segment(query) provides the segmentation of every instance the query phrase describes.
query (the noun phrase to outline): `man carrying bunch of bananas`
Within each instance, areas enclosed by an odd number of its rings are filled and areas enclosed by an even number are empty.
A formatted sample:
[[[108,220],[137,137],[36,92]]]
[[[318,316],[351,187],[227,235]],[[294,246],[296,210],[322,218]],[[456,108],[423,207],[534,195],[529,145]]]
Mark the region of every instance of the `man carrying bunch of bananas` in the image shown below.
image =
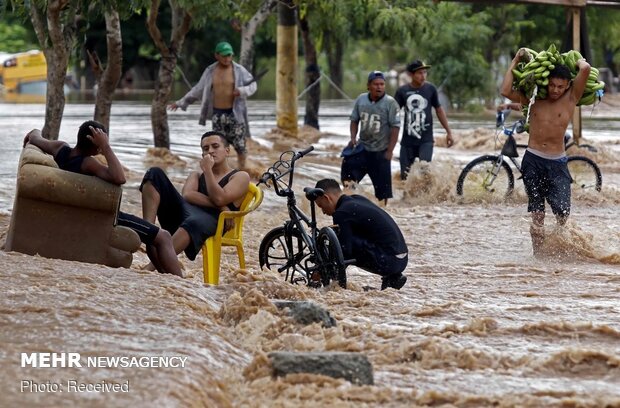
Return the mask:
[[[591,69],[590,65],[582,57],[573,63],[576,74],[572,80],[571,69],[557,60],[547,64],[536,67],[544,66],[546,74],[543,81],[536,83],[536,76],[530,73],[527,80],[534,83],[532,89],[525,88],[520,78],[514,76],[520,63],[524,69],[533,59],[533,52],[522,47],[514,57],[501,86],[501,95],[524,106],[529,106],[529,136],[528,147],[522,161],[523,180],[528,198],[528,210],[531,214],[532,222],[530,229],[534,255],[539,257],[544,240],[545,199],[549,204],[559,226],[566,224],[570,211],[570,185],[572,180],[567,165],[564,142],[564,135],[573,115],[574,110],[584,93]],[[539,88],[545,90],[543,98],[538,95]],[[545,69],[553,65],[551,70]]]

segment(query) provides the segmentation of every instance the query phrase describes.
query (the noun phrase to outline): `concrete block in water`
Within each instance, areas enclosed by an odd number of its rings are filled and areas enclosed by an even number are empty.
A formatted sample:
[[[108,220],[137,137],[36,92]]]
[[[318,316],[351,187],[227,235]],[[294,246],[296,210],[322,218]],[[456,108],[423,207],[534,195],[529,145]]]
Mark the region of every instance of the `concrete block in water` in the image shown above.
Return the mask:
[[[360,353],[338,352],[272,352],[267,356],[270,358],[275,376],[282,376],[293,373],[307,373],[324,375],[336,378],[342,378],[352,383],[359,385],[374,385],[373,368],[366,355]]]
[[[303,324],[305,325],[317,322],[322,323],[323,327],[327,328],[336,326],[336,320],[330,315],[329,311],[318,305],[312,302],[306,301],[296,301],[274,300],[274,305],[280,309],[289,308],[290,312],[289,313],[297,323]]]

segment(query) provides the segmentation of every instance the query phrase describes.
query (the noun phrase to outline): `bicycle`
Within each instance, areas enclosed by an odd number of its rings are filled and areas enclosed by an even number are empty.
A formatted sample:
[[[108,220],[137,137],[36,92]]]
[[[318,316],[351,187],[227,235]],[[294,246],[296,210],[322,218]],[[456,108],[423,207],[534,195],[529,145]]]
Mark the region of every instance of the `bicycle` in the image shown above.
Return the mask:
[[[510,196],[514,190],[514,175],[508,161],[512,162],[517,171],[521,174],[521,164],[516,158],[520,156],[516,148],[526,148],[527,145],[518,145],[513,134],[522,132],[524,127],[523,120],[517,120],[509,129],[505,125],[505,112],[497,112],[496,125],[507,138],[503,145],[499,155],[484,155],[476,158],[467,164],[459,175],[456,188],[457,195],[467,198],[475,197],[504,199]],[[602,187],[602,175],[599,167],[594,161],[587,157],[575,155],[567,158],[569,171],[573,179],[572,186],[573,191],[595,191],[600,192]],[[571,146],[569,139],[565,137],[565,146]],[[582,146],[591,150],[591,146]]]
[[[311,287],[317,288],[329,285],[331,280],[337,280],[341,287],[346,288],[346,268],[353,260],[345,261],[337,235],[333,228],[328,226],[318,229],[316,219],[316,207],[315,200],[324,194],[323,189],[304,187],[304,192],[311,205],[311,217],[307,216],[297,205],[295,194],[292,188],[296,161],[312,151],[315,147],[311,146],[300,152],[287,151],[281,154],[279,159],[261,177],[257,185],[271,183],[277,195],[281,197],[286,197],[289,219],[285,221],[283,226],[276,227],[267,233],[261,241],[259,249],[259,266],[282,273],[286,272],[285,280],[293,284],[304,283]]]

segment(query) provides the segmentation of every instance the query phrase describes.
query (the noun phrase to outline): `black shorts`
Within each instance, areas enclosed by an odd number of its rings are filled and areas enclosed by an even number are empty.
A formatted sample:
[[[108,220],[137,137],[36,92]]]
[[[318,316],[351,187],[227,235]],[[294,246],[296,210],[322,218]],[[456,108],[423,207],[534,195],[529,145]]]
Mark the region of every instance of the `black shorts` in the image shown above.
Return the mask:
[[[129,228],[133,230],[137,233],[140,238],[142,242],[148,245],[152,244],[159,231],[159,227],[143,219],[133,215],[119,211],[117,221],[117,225],[123,226]]]
[[[351,259],[355,259],[355,265],[369,272],[384,276],[389,276],[402,273],[406,268],[408,264],[408,253],[398,258],[396,255],[389,253],[384,249],[371,242],[360,239],[355,236],[353,246],[353,254],[345,254],[345,258]]]
[[[528,199],[528,212],[545,212],[545,199],[548,202],[554,215],[567,216],[570,214],[571,200],[571,188],[572,178],[568,169],[566,157],[556,160],[546,159],[538,156],[526,150],[522,162],[522,167],[523,179]]]
[[[410,170],[411,166],[417,157],[421,161],[431,162],[433,153],[434,142],[427,142],[419,145],[411,146],[405,146],[401,145],[399,161],[400,163],[401,179],[405,179]]]
[[[365,150],[361,152],[344,158],[341,167],[341,182],[350,180],[359,182],[368,174],[373,184],[375,195],[378,200],[382,200],[392,198],[391,163],[385,157],[386,150],[375,152]]]
[[[160,195],[160,204],[158,208],[157,217],[162,228],[173,234],[180,226],[189,234],[191,242],[185,250],[185,254],[190,260],[194,260],[207,238],[214,235],[216,230],[220,211],[218,209],[201,207],[187,203],[176,189],[163,170],[157,167],[153,167],[146,172],[140,186],[140,191],[142,191],[143,186],[147,181],[151,183]]]

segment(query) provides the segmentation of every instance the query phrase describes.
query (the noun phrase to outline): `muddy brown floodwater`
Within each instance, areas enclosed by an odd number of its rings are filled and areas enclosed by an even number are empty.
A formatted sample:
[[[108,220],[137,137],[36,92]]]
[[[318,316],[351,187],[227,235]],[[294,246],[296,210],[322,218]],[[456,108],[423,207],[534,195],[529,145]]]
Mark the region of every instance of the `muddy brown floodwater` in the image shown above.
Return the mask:
[[[247,218],[245,230],[246,269],[239,270],[233,251],[224,250],[220,286],[204,286],[200,256],[193,262],[181,257],[185,278],[142,271],[148,260],[143,250],[135,255],[132,269],[120,269],[0,251],[0,407],[24,406],[307,407],[409,407],[413,406],[498,407],[620,407],[620,201],[619,100],[611,99],[612,104],[595,111],[584,134],[599,150],[591,155],[603,169],[603,192],[575,197],[568,227],[558,231],[550,221],[542,259],[532,257],[526,201],[519,179],[515,195],[506,202],[463,202],[454,195],[456,180],[463,165],[477,155],[495,151],[493,119],[477,120],[452,118],[457,144],[451,149],[444,148],[440,131],[430,177],[424,181],[416,174],[405,184],[394,178],[395,197],[386,208],[403,230],[411,254],[403,290],[363,291],[363,286],[380,286],[380,278],[351,266],[348,270],[349,288],[330,287],[318,290],[287,283],[276,273],[259,269],[257,251],[263,235],[286,219],[285,201],[266,188],[264,204]],[[127,167],[129,177],[122,203],[123,210],[140,214],[140,198],[136,189],[144,169],[154,164],[164,166],[179,186],[199,155],[196,139],[204,129],[195,124],[197,110],[171,117],[173,157],[146,148],[150,142],[148,105],[128,105],[113,112],[112,144]],[[255,102],[250,111],[263,112],[253,118],[254,139],[251,143],[250,171],[255,178],[285,150],[315,145],[317,151],[299,162],[296,192],[325,176],[339,177],[339,152],[347,140],[347,106],[327,104],[324,133],[304,131],[297,139],[270,132],[272,105]],[[374,369],[374,385],[356,386],[342,380],[304,373],[273,379],[266,354],[273,351],[346,351],[366,353]],[[0,232],[3,240],[9,224],[21,138],[30,128],[42,126],[41,105],[0,105],[0,137],[2,141]],[[337,327],[301,326],[273,306],[273,299],[311,300],[327,308],[337,321]],[[97,366],[36,368],[22,362],[22,353],[79,353],[82,362],[98,360]],[[62,133],[71,143],[78,124],[89,118],[91,107],[68,105]],[[113,366],[106,360],[114,357],[159,363],[162,357],[185,363],[167,367]],[[365,181],[358,191],[371,197],[373,188]],[[298,198],[304,208],[309,207],[300,193]],[[119,384],[117,391],[100,387]],[[331,222],[321,214],[321,226]]]

